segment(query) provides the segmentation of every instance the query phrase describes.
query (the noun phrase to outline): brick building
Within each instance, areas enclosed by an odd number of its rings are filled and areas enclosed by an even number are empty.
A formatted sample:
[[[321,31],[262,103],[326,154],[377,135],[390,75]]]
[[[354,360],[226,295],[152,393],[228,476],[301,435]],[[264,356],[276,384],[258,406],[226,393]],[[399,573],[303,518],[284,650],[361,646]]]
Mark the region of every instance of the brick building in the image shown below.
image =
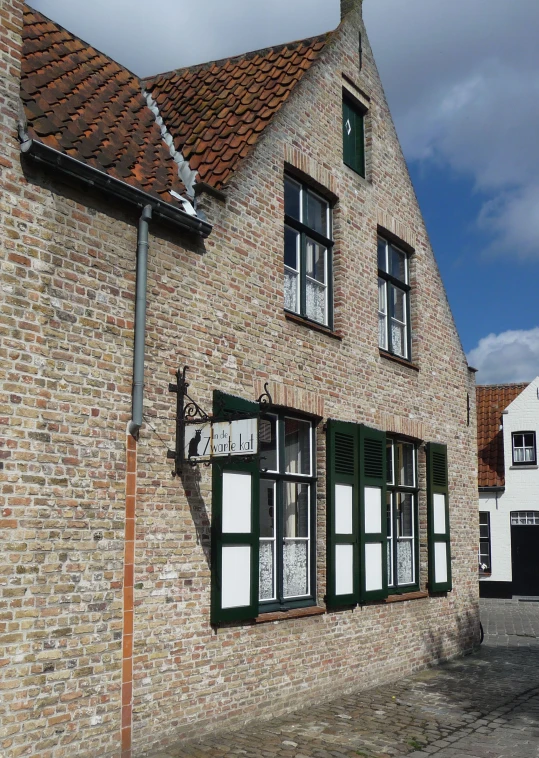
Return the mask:
[[[0,154],[2,281],[2,542],[0,751],[3,756],[135,756],[177,738],[314,703],[336,692],[379,684],[472,648],[477,631],[477,496],[474,380],[465,359],[363,27],[360,2],[342,0],[342,24],[328,35],[142,80],[17,0],[1,0]],[[173,478],[166,450],[175,448],[176,395],[168,390],[177,369],[188,364],[189,396],[210,416],[255,419],[259,454],[183,467]]]
[[[478,465],[480,536],[480,595],[486,597],[511,597],[515,595],[539,596],[539,557],[537,551],[539,531],[539,472],[537,462],[537,437],[539,433],[539,376],[530,383],[477,386]]]

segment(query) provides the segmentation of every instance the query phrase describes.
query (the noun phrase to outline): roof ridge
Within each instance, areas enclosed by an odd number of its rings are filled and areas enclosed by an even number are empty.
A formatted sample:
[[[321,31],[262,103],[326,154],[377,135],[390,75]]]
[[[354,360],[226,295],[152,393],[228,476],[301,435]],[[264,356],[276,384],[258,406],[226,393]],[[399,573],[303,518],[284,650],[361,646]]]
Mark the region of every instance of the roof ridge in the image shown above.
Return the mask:
[[[511,387],[519,387],[517,386],[527,387],[532,382],[507,382],[509,383],[491,384],[477,384],[476,389],[498,388]]]
[[[156,79],[163,78],[188,71],[195,72],[214,65],[224,65],[229,62],[238,62],[243,59],[248,59],[260,54],[266,54],[272,51],[278,52],[292,46],[307,45],[312,44],[316,41],[327,43],[336,30],[331,30],[320,35],[315,35],[311,37],[286,42],[261,48],[214,60],[210,60],[189,66],[185,66],[148,76],[142,78],[141,81],[144,86]]]

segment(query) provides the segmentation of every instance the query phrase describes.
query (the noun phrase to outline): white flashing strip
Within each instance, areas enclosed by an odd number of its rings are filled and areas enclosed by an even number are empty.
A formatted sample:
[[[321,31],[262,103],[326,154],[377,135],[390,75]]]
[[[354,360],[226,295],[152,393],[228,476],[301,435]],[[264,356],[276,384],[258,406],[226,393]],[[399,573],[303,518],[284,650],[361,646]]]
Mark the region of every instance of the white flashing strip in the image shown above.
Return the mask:
[[[193,199],[195,195],[194,188],[197,172],[191,170],[188,161],[185,160],[181,152],[175,149],[173,138],[166,126],[160,114],[159,108],[156,102],[152,97],[150,93],[143,88],[141,93],[145,99],[148,106],[155,118],[156,122],[160,129],[162,138],[169,151],[171,156],[178,165],[178,175],[186,188],[189,197]],[[176,197],[178,193],[171,193]]]

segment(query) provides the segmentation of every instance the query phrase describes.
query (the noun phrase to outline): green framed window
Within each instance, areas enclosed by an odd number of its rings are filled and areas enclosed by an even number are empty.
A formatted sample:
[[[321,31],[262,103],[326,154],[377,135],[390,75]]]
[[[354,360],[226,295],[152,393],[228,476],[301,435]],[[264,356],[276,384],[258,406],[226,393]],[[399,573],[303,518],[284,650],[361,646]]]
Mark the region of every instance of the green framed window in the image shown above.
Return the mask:
[[[379,236],[378,241],[378,288],[379,348],[409,361],[411,352],[410,310],[409,260],[407,254],[392,243]]]
[[[313,421],[286,413],[270,414],[261,418],[259,436],[260,446],[260,507],[259,588],[259,612],[280,610],[311,605],[315,603],[315,505],[316,501],[315,482],[315,433]]]
[[[451,552],[450,545],[450,522],[447,449],[446,445],[434,443],[428,443],[426,451],[427,455],[427,499],[429,592],[445,592],[452,590]]]
[[[418,516],[417,455],[416,447],[412,442],[396,439],[387,439],[387,545],[388,583],[389,591],[393,593],[407,592],[419,588],[418,566],[419,562]]]
[[[331,607],[350,605],[384,598],[388,596],[386,493],[386,437],[384,432],[357,424],[328,420],[327,432],[327,588],[326,603]]]
[[[350,98],[343,97],[343,162],[361,176],[365,178],[365,109],[353,102]]]
[[[287,412],[262,416],[259,421],[259,455],[247,460],[229,458],[213,462],[212,477],[212,495],[211,624],[252,619],[260,613],[315,605],[315,507],[316,503],[315,430],[313,421]],[[214,410],[257,414],[260,409],[258,404],[216,391],[214,395]]]
[[[331,328],[333,324],[332,304],[333,300],[332,259],[332,217],[330,203],[298,180],[285,175],[284,184],[285,226],[284,231],[284,305],[285,309],[306,319]]]

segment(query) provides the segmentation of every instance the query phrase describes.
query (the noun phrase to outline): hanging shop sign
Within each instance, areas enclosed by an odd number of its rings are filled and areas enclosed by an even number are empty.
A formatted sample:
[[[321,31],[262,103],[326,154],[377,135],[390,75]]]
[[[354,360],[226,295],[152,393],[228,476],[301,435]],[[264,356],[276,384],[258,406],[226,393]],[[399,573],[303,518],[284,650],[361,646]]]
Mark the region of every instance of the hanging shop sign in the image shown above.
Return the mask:
[[[191,462],[202,462],[218,457],[255,455],[258,451],[258,417],[253,417],[227,421],[212,421],[202,424],[186,423],[184,438],[184,460]]]
[[[175,462],[174,475],[181,474],[183,465],[187,463],[192,466],[201,463],[209,465],[213,462],[221,461],[225,458],[249,459],[258,454],[258,429],[260,413],[265,412],[272,406],[272,400],[266,384],[264,394],[257,399],[260,411],[254,415],[250,413],[220,411],[215,416],[207,414],[187,393],[189,385],[186,380],[187,366],[176,372],[177,384],[169,384],[169,391],[177,394],[176,429],[176,439],[175,450],[168,450],[167,457]]]

